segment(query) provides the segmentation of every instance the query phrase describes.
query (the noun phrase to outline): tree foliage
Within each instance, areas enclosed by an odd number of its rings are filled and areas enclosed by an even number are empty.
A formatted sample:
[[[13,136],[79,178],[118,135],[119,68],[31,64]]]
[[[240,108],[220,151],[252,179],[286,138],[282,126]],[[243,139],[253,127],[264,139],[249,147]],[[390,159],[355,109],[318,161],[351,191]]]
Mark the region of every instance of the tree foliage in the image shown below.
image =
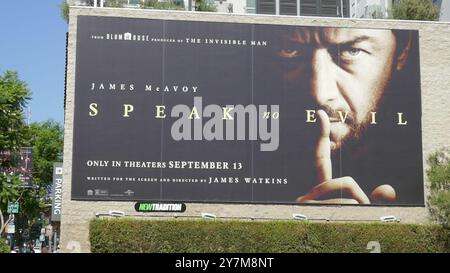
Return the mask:
[[[52,183],[53,163],[56,162],[62,161],[63,137],[63,129],[60,124],[52,120],[48,120],[44,122],[36,122],[31,124],[29,130],[30,134],[29,145],[27,146],[33,147],[33,181],[42,186],[47,186]]]
[[[42,214],[49,212],[48,190],[52,182],[53,162],[62,161],[63,137],[63,129],[60,124],[52,120],[33,123],[29,126],[25,123],[24,109],[31,96],[26,83],[20,80],[16,72],[6,71],[0,78],[0,177],[0,214],[5,213],[8,202],[19,202],[19,213],[16,217],[16,230],[24,230],[30,228]],[[16,173],[18,162],[17,157],[22,147],[33,147],[33,166],[32,171],[33,189],[26,189],[22,187],[22,182]],[[3,222],[5,217],[1,217]]]
[[[139,7],[145,9],[150,9],[173,10],[185,10],[184,2],[179,0],[165,0],[161,1],[157,0],[144,0],[140,2]],[[217,6],[212,2],[208,0],[192,0],[195,1],[195,11],[212,12],[217,12]],[[104,7],[119,8],[123,8],[128,4],[128,0],[104,0]],[[60,10],[61,16],[68,24],[69,20],[69,6],[67,0],[63,0],[60,5]],[[91,0],[87,1],[87,5],[91,6],[95,3]]]
[[[19,217],[23,220],[17,227],[22,229],[29,228],[42,213],[49,213],[50,207],[50,199],[48,199],[48,190],[52,183],[53,167],[53,163],[62,161],[63,139],[63,129],[60,124],[52,120],[48,120],[43,122],[35,122],[30,125],[29,129],[29,133],[27,146],[33,147],[33,162],[32,173],[34,190],[30,190],[24,191],[23,195],[20,201],[20,213]]]
[[[208,0],[196,0],[196,2],[195,7],[196,11],[210,12],[216,12],[217,10],[217,8],[215,4],[211,4]]]
[[[450,147],[447,147],[431,155],[427,161],[429,168],[427,171],[427,175],[430,182],[430,194],[428,198],[428,206],[432,217],[447,228],[450,228]]]
[[[172,0],[171,0],[160,2],[157,0],[145,0],[142,4],[142,6],[141,7],[145,9],[152,9],[171,10],[184,10],[184,7],[180,4],[184,2],[178,2],[178,3]]]
[[[27,87],[26,83],[20,80],[17,73],[12,71],[7,71],[2,75],[0,75],[0,151],[16,151],[24,145],[27,134],[27,127],[25,126],[23,110],[26,104],[31,98],[31,94]]]
[[[60,5],[60,11],[61,17],[67,22],[65,23],[69,23],[69,5],[67,1],[68,0],[63,0]]]
[[[9,247],[2,238],[1,240],[0,238],[0,253],[9,253],[10,248]]]
[[[2,212],[6,212],[6,207],[7,209],[8,202],[12,202],[16,200],[19,196],[20,192],[20,187],[22,184],[18,176],[6,174],[2,171],[1,173],[0,171],[0,211]]]
[[[0,75],[0,211],[5,211],[8,201],[12,200],[18,197],[19,193],[20,179],[11,171],[17,162],[14,155],[26,144],[29,134],[28,127],[26,126],[23,112],[24,108],[31,97],[31,94],[27,87],[26,83],[20,80],[18,74],[12,71],[7,71]]]
[[[399,0],[394,3],[392,9],[392,13],[393,19],[410,20],[435,21],[439,20],[440,14],[439,8],[434,5],[431,0]]]
[[[104,7],[122,8],[123,8],[126,3],[127,5],[127,0],[105,0],[104,3]]]

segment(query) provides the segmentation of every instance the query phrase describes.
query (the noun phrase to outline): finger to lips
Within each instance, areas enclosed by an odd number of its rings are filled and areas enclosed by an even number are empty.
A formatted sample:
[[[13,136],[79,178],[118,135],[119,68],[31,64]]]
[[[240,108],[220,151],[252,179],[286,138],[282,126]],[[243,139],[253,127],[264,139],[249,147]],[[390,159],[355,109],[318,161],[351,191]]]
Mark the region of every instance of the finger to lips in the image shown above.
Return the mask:
[[[320,125],[320,135],[317,143],[316,152],[316,167],[318,174],[318,183],[332,179],[331,149],[330,136],[330,123],[329,118],[325,111],[321,110],[318,110],[317,113]]]

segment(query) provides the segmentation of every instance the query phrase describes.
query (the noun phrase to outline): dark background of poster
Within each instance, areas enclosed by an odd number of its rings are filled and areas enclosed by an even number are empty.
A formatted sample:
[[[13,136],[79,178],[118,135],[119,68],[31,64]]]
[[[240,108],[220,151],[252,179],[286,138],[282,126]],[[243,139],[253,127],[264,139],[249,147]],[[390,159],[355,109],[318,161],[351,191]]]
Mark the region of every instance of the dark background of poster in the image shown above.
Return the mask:
[[[77,30],[75,105],[72,181],[72,200],[134,200],[220,202],[265,203],[294,203],[297,197],[306,193],[315,185],[314,163],[311,159],[314,153],[317,124],[305,124],[305,109],[313,109],[304,94],[281,79],[284,68],[274,53],[282,47],[280,34],[292,32],[295,26],[259,25],[231,23],[198,22],[79,16]],[[366,193],[371,192],[377,185],[390,184],[396,189],[398,197],[396,205],[424,205],[423,186],[419,55],[417,31],[412,31],[415,47],[410,51],[408,79],[394,79],[390,93],[386,96],[383,111],[391,121],[378,117],[379,125],[364,140],[371,154],[362,160],[345,149],[333,158],[333,177],[351,175]],[[170,131],[175,118],[155,119],[155,105],[165,105],[168,116],[173,105],[182,104],[193,106],[193,93],[147,93],[142,90],[145,84],[199,86],[199,91],[194,95],[203,97],[203,107],[210,104],[224,105],[280,105],[280,144],[278,150],[271,152],[260,152],[260,141],[173,141]],[[88,168],[85,162],[89,160],[105,160],[167,161],[174,160],[243,162],[243,170],[207,170],[128,168]],[[126,32],[149,35],[153,37],[182,39],[186,37],[268,41],[268,47],[139,42],[91,39],[91,35]],[[145,182],[86,181],[86,176],[182,178],[239,177],[241,182],[234,184],[220,184]],[[135,91],[112,91],[91,92],[90,87],[92,82],[98,83],[135,84]],[[242,177],[288,178],[288,185],[244,184]],[[408,119],[408,126],[396,126],[396,112],[404,112]],[[134,111],[129,118],[122,118],[123,104],[134,104]],[[89,105],[92,101],[98,104],[99,113],[95,118],[89,117]],[[107,190],[107,194],[101,195],[102,190]],[[132,195],[123,194],[131,190]]]

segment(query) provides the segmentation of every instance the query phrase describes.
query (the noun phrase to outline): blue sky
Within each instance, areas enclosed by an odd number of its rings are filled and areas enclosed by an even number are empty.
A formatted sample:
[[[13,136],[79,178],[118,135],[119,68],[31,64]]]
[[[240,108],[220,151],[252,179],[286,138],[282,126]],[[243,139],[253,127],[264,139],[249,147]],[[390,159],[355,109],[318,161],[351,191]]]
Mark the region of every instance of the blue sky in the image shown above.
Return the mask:
[[[64,115],[63,104],[64,94],[65,36],[68,26],[61,16],[59,6],[62,0],[20,0],[6,1],[2,0],[0,10],[0,73],[3,74],[5,70],[17,71],[21,80],[26,82],[32,94],[32,99],[27,106],[31,109],[31,121],[44,121],[50,118],[63,124]]]

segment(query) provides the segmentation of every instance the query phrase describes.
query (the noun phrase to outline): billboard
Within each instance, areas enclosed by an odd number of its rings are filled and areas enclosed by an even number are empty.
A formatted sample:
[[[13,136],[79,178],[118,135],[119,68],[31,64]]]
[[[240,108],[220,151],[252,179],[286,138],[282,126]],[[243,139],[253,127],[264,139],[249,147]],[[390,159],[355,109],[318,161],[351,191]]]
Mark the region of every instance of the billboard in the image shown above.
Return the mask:
[[[99,200],[217,202],[288,204],[344,204],[424,206],[421,128],[421,104],[418,35],[417,30],[398,30],[231,23],[82,16],[78,16],[77,24],[74,128],[72,178],[72,200]]]

